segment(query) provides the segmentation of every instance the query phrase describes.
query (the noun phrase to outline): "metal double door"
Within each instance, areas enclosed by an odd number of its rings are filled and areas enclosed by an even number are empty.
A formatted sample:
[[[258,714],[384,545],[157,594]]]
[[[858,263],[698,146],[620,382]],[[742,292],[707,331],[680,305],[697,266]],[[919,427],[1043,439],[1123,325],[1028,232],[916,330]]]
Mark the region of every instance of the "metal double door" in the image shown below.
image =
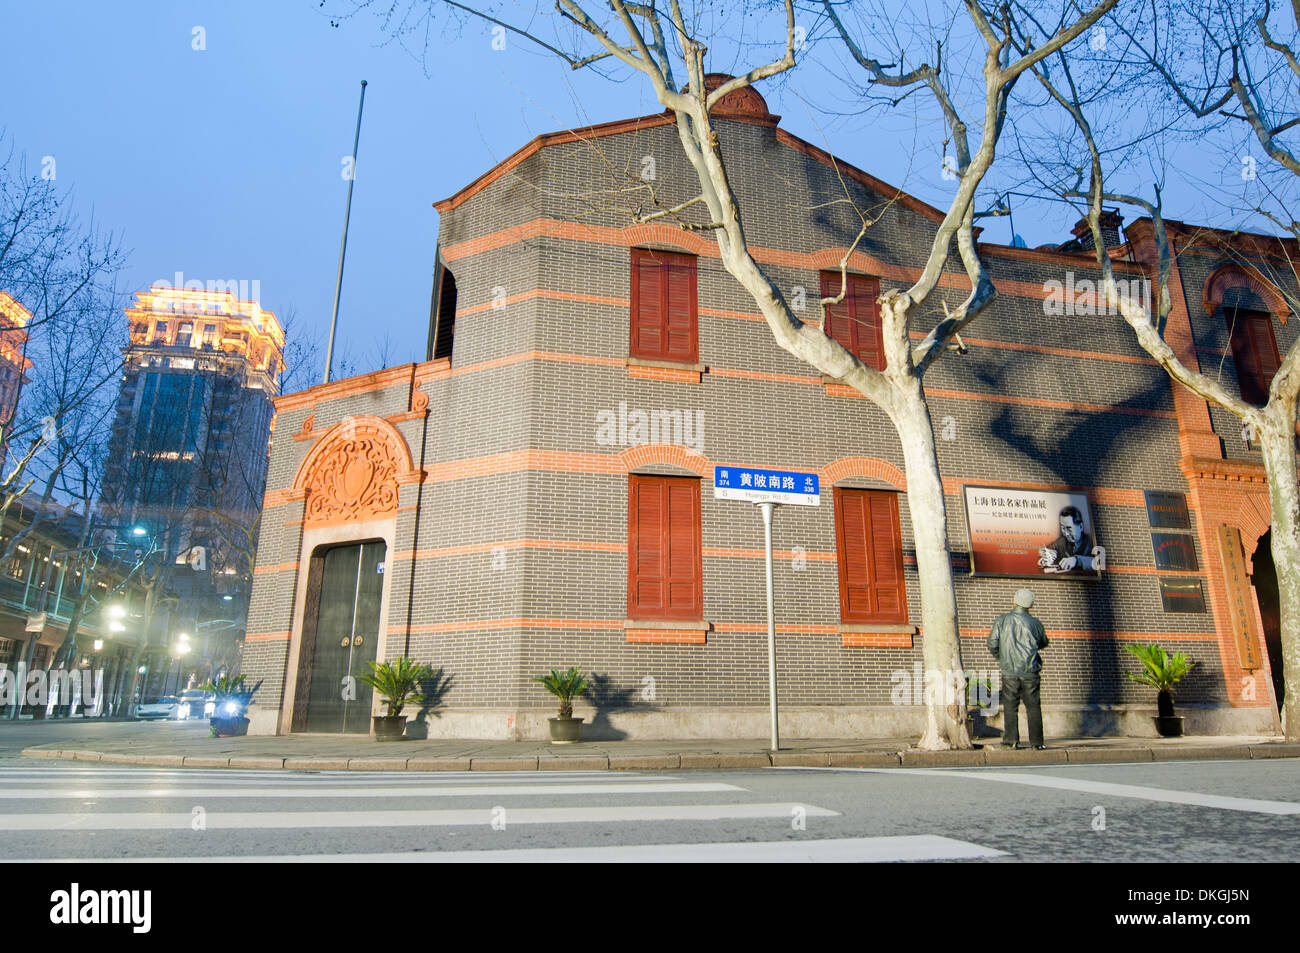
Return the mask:
[[[312,732],[369,733],[373,690],[356,677],[371,670],[368,663],[376,660],[384,577],[385,542],[376,541],[332,548],[325,553],[321,573],[316,630],[305,731]]]

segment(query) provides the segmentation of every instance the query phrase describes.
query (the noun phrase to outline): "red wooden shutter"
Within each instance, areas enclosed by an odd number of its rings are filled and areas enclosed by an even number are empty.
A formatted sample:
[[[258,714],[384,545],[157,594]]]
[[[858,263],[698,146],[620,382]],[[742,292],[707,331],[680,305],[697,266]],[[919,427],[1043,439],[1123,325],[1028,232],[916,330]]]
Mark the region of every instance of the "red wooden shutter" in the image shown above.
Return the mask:
[[[903,574],[901,536],[897,507],[897,493],[867,491],[870,514],[870,542],[872,557],[872,596],[877,619],[902,623],[906,621],[906,603]]]
[[[659,484],[633,476],[631,482],[631,493],[629,514],[629,613],[632,617],[661,612],[665,605],[663,569],[663,542],[664,534],[663,495]]]
[[[854,345],[852,310],[853,306],[852,287],[850,283],[850,290],[839,303],[824,305],[825,315],[824,332],[851,353],[856,353]],[[823,298],[833,298],[839,295],[841,282],[839,273],[822,273],[821,278],[821,290]]]
[[[664,351],[664,316],[665,278],[660,262],[642,250],[632,249],[632,297],[630,354],[635,357],[658,356]]]
[[[856,336],[854,353],[865,365],[880,370],[884,370],[883,350],[881,346],[881,331],[878,304],[878,284],[876,280],[859,276],[851,276],[850,289],[853,301]]]
[[[878,283],[876,279],[858,275],[847,275],[848,288],[843,300],[838,303],[825,306],[826,317],[825,332],[865,364],[878,370],[884,370],[884,363],[878,302]],[[839,296],[841,278],[839,272],[824,272],[821,276],[822,298]]]
[[[698,362],[697,269],[695,258],[691,256],[643,249],[632,249],[632,302],[630,356],[644,359],[693,363]]]
[[[1228,311],[1230,330],[1230,343],[1238,375],[1239,385],[1243,400],[1258,406],[1266,404],[1272,379],[1279,367],[1280,361],[1272,328],[1271,315],[1265,312],[1242,309]]]
[[[702,581],[700,487],[698,479],[633,475],[630,479],[629,530],[629,585],[628,606],[630,618],[698,620],[702,617]]]
[[[834,488],[836,529],[841,601],[841,618],[844,623],[905,623],[907,619],[906,595],[896,494],[891,492]]]

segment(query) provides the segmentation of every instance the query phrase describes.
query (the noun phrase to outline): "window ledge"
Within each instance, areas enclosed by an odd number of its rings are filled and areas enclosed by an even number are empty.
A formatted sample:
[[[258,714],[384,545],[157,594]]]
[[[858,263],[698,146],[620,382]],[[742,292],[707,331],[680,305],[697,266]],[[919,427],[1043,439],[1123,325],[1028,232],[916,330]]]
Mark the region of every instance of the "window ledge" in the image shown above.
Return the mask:
[[[707,367],[701,363],[694,363],[670,361],[651,360],[634,357],[628,357],[625,362],[627,366],[669,369],[703,373],[707,372]]]
[[[709,369],[701,363],[669,362],[628,357],[626,361],[628,378],[679,383],[700,383],[703,375]]]
[[[915,635],[918,631],[918,626],[910,624],[867,623],[869,624],[840,624],[841,634],[904,634]]]
[[[653,629],[672,629],[710,631],[714,627],[711,622],[696,620],[656,620],[627,618],[624,623],[624,628]]]
[[[916,625],[882,624],[840,625],[841,643],[843,647],[897,648],[912,648],[914,637],[918,630]]]
[[[627,619],[625,623],[625,638],[628,643],[644,643],[705,645],[707,633],[712,629],[712,623],[696,620],[641,620]]]

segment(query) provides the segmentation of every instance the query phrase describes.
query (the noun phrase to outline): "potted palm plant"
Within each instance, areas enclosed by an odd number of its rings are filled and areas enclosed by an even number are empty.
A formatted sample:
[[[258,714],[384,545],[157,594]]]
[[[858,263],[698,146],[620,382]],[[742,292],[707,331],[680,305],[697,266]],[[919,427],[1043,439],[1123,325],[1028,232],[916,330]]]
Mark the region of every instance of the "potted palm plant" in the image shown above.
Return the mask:
[[[549,692],[560,700],[558,717],[549,719],[551,739],[553,744],[573,743],[578,740],[583,719],[573,717],[573,699],[586,691],[587,681],[577,667],[572,667],[566,672],[561,672],[554,668],[549,674],[534,677],[533,680],[542,684]]]
[[[203,691],[211,692],[215,696],[213,713],[210,719],[210,737],[229,737],[246,735],[249,724],[246,711],[262,681],[250,688],[246,685],[246,675],[231,676],[227,674],[207,681],[202,687]]]
[[[421,705],[425,701],[420,684],[434,675],[430,666],[419,664],[406,657],[400,657],[392,661],[380,663],[368,662],[371,672],[359,674],[356,678],[374,689],[387,707],[387,715],[373,715],[373,731],[377,741],[398,741],[404,737],[406,716],[401,713],[406,704]]]
[[[1127,678],[1154,687],[1158,691],[1156,724],[1158,733],[1163,737],[1180,737],[1183,733],[1183,718],[1174,714],[1173,687],[1194,665],[1181,651],[1171,655],[1154,642],[1146,645],[1130,644],[1125,646],[1126,650],[1142,662],[1144,671],[1137,673],[1125,672]]]

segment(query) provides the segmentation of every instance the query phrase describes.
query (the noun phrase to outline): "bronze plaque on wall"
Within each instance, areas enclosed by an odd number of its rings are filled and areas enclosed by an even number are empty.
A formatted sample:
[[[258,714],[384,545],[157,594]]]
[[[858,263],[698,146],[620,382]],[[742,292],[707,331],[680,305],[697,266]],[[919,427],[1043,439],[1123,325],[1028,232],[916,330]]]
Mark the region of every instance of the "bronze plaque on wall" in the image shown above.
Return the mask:
[[[1191,529],[1191,523],[1185,494],[1171,491],[1145,491],[1145,497],[1149,526],[1155,528]]]
[[[1164,611],[1172,613],[1202,613],[1206,612],[1202,583],[1200,579],[1167,578],[1163,577],[1160,580],[1160,590]]]
[[[1245,670],[1258,670],[1261,666],[1258,644],[1258,631],[1255,621],[1255,608],[1249,575],[1246,569],[1239,531],[1234,527],[1219,525],[1218,538],[1226,587],[1230,622],[1240,665]]]
[[[1156,568],[1160,570],[1196,571],[1198,568],[1193,537],[1189,534],[1152,532],[1151,535]]]

